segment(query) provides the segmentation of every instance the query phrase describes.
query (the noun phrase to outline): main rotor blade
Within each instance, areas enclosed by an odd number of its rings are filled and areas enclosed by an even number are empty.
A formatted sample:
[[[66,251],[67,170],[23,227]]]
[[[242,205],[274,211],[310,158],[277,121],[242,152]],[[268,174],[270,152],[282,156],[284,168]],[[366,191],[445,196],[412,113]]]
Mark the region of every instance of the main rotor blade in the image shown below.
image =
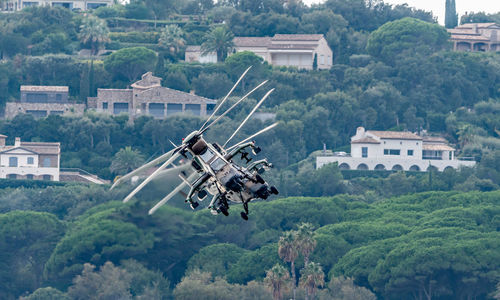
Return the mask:
[[[239,78],[237,82],[236,82],[228,93],[223,99],[219,105],[218,105],[214,111],[205,122],[199,130],[200,131],[204,128],[214,115],[215,115],[225,102],[232,93],[236,87],[244,77],[247,73],[252,67],[253,66],[251,66],[247,68]]]
[[[203,133],[204,132],[214,124],[217,122],[228,113],[235,107],[244,100],[255,91],[269,81],[267,80],[266,80],[260,84],[253,89],[245,95],[235,103],[227,110],[221,115],[219,116],[210,124],[204,129],[199,133]]]
[[[267,98],[274,90],[275,89],[272,89],[268,91],[264,96],[257,104],[249,114],[240,125],[234,132],[231,136],[224,144],[222,147],[223,148],[227,145],[229,141],[233,138],[242,127],[249,119],[253,114]]]
[[[164,169],[176,159],[180,155],[177,153],[170,158],[166,161],[156,170],[135,188],[123,201],[124,203],[127,202],[136,194],[148,183],[153,179]]]
[[[144,170],[154,166],[170,158],[173,153],[174,153],[175,149],[172,150],[147,163],[138,168],[123,176],[116,180],[110,189],[114,188],[118,185]]]
[[[167,202],[178,193],[187,185],[186,181],[184,181],[181,183],[165,197],[160,201],[152,208],[150,209],[148,213],[149,215],[153,214],[153,213]],[[187,181],[190,181],[194,179],[198,173],[194,172],[196,173],[191,174],[187,179]]]
[[[263,133],[275,127],[279,124],[279,122],[275,122],[275,123],[263,129],[249,137],[228,148],[225,150],[228,151],[246,142]]]

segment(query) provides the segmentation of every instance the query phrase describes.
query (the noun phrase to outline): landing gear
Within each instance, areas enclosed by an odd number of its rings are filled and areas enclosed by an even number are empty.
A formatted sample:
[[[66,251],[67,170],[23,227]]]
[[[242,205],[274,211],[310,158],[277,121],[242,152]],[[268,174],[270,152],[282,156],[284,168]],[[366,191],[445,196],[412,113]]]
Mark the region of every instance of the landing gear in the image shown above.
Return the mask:
[[[275,186],[271,186],[270,191],[271,195],[272,194],[278,195],[279,193],[279,192]]]
[[[249,214],[248,207],[248,203],[246,202],[244,203],[243,204],[244,211],[240,213],[241,217],[246,221],[248,220],[248,212]]]
[[[265,180],[258,174],[256,174],[255,177],[257,182],[263,184],[265,183]]]
[[[227,216],[229,215],[228,208],[223,205],[222,204],[219,208],[219,209],[222,213],[223,215]]]
[[[191,202],[190,206],[193,210],[197,208],[199,205],[199,203],[197,202]]]

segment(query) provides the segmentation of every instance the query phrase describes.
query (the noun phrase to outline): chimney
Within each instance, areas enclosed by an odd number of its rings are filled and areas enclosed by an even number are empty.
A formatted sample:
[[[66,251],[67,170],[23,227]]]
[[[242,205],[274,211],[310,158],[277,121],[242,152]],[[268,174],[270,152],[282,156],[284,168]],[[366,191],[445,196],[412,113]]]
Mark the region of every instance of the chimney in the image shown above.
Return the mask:
[[[0,147],[4,147],[5,145],[6,137],[8,136],[2,135],[0,133]]]
[[[191,90],[188,92],[192,95],[195,95],[195,90]]]
[[[363,136],[365,133],[365,128],[360,126],[360,127],[357,128],[356,132],[356,136]]]
[[[14,145],[15,147],[19,147],[21,144],[21,139],[20,137],[16,137],[15,139],[15,143]]]

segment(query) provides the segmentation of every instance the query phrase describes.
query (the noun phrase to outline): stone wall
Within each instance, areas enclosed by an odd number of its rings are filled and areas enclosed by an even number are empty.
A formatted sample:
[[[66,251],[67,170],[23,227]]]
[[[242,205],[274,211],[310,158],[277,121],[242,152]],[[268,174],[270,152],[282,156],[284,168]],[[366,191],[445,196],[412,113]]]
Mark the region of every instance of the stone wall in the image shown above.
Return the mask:
[[[51,114],[76,115],[83,115],[85,108],[85,104],[61,103],[27,103],[11,102],[7,102],[5,109],[5,118],[10,119],[14,118],[18,114],[25,113],[28,111],[38,111],[42,112],[45,111],[47,115]]]

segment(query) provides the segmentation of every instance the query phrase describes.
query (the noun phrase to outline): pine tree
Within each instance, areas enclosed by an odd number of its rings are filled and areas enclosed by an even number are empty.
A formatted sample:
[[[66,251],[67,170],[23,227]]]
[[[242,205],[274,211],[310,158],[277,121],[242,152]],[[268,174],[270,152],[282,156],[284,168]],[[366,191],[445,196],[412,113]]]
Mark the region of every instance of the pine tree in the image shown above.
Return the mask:
[[[456,5],[455,0],[446,0],[445,15],[445,27],[448,28],[453,28],[457,26],[458,24],[458,15],[456,12]]]

